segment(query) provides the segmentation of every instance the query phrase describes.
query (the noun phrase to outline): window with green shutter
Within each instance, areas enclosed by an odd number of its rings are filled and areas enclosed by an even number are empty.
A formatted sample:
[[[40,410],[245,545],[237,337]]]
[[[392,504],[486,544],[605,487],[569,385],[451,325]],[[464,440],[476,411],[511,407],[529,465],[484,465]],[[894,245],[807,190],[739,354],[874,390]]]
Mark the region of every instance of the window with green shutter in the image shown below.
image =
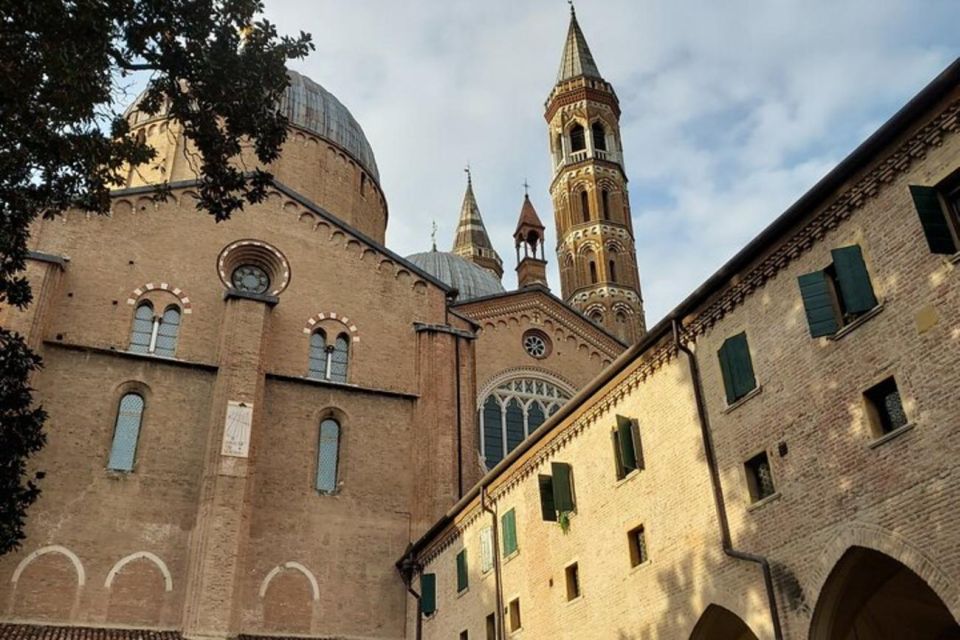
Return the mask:
[[[463,549],[456,555],[457,583],[457,589],[458,593],[465,591],[469,585],[468,578],[467,549]]]
[[[955,212],[945,208],[941,199],[941,195],[936,187],[911,185],[909,189],[929,247],[932,253],[949,255],[957,252],[958,248],[956,239]],[[960,196],[960,187],[955,190]],[[953,203],[947,202],[948,206]]]
[[[621,479],[633,471],[643,469],[644,465],[640,435],[637,421],[623,416],[617,415],[617,427],[612,433],[617,479]]]
[[[569,464],[556,462],[551,463],[554,504],[557,512],[564,513],[574,512],[576,508],[572,468]]]
[[[516,524],[516,517],[514,509],[510,509],[501,517],[501,523],[503,542],[503,554],[505,557],[510,555],[517,551],[518,547]]]
[[[731,405],[748,394],[757,387],[746,333],[742,332],[725,340],[718,352],[718,356],[728,405]]]
[[[421,589],[420,606],[422,614],[426,616],[432,615],[437,611],[436,594],[436,575],[432,573],[425,573],[421,575]]]
[[[554,501],[552,476],[540,474],[538,479],[542,521],[557,521],[556,509]]]
[[[861,316],[876,308],[878,304],[860,245],[852,245],[831,250],[833,262],[823,270],[801,275],[798,281],[811,336],[816,337],[832,335]]]

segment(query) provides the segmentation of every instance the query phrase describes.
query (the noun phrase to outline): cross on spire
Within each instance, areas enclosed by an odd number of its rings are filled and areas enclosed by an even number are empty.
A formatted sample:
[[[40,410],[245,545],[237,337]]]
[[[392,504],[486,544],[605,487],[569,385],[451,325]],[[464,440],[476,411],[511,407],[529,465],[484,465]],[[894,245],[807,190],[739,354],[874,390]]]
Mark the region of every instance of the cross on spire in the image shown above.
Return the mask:
[[[432,249],[435,253],[437,251],[436,238],[438,228],[435,219],[432,223],[432,230],[431,234],[432,244]]]
[[[525,179],[523,185],[525,193],[525,197],[529,195],[529,185],[526,178]]]

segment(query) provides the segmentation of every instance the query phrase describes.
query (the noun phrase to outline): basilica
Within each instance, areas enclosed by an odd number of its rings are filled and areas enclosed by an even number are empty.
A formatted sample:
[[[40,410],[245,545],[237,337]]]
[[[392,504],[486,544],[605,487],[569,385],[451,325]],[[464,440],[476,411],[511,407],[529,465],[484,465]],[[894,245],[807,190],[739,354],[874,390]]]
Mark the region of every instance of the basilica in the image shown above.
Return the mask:
[[[36,298],[26,311],[0,309],[0,322],[24,335],[46,364],[32,382],[48,416],[47,446],[32,462],[47,473],[21,549],[0,558],[0,640],[448,639],[960,640],[960,474],[957,470],[960,368],[960,60],[953,64],[655,327],[645,324],[616,92],[601,72],[572,10],[558,73],[543,112],[553,172],[548,194],[558,245],[548,251],[536,195],[518,198],[514,256],[500,257],[489,237],[469,172],[454,239],[405,258],[384,245],[389,213],[373,149],[350,111],[318,83],[293,71],[281,106],[290,128],[267,199],[221,224],[197,208],[195,155],[176,120],[128,107],[133,132],[157,149],[157,162],[129,170],[105,217],[73,211],[33,226],[26,272]],[[557,260],[561,282],[548,283],[547,260]],[[503,286],[505,267],[516,269],[517,289]],[[155,198],[160,183],[170,184],[171,197]]]

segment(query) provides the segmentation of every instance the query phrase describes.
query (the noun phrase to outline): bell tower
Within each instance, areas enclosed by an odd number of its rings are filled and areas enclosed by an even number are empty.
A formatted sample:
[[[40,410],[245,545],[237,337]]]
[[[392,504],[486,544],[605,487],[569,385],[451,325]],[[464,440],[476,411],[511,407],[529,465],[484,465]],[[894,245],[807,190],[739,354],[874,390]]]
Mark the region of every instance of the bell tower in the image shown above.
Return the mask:
[[[571,4],[571,18],[556,84],[547,99],[545,117],[548,124],[553,173],[550,191],[554,208],[558,243],[557,250],[563,299],[627,343],[636,343],[646,331],[619,126],[620,106],[613,87],[601,77]]]

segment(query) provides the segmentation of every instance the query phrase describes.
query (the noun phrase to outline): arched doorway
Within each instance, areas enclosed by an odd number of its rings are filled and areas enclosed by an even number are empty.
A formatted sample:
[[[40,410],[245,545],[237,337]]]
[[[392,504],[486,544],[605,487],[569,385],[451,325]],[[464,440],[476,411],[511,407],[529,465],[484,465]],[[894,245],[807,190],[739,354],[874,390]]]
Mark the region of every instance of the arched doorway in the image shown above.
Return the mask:
[[[820,594],[811,625],[810,640],[960,640],[960,627],[941,599],[923,579],[902,563],[880,552],[862,547],[851,547],[832,570]]]
[[[757,640],[756,636],[738,616],[727,609],[712,603],[704,612],[694,628],[689,640]]]

